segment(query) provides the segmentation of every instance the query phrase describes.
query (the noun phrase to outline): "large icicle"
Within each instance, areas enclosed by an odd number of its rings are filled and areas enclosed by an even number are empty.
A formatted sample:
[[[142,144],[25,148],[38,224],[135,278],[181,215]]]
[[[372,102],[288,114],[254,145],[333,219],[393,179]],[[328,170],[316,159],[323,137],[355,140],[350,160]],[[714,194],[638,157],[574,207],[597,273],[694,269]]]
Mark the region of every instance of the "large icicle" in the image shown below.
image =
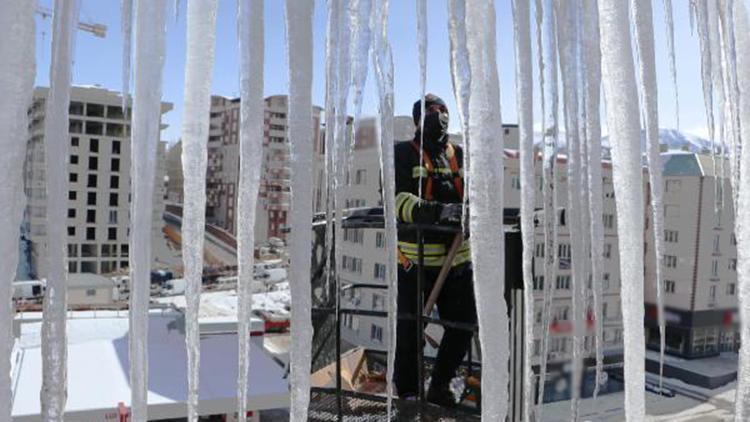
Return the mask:
[[[44,125],[45,134],[47,235],[46,262],[47,284],[43,307],[42,338],[42,354],[43,358],[41,401],[41,416],[44,421],[62,421],[67,395],[67,344],[66,327],[67,295],[66,236],[65,229],[66,209],[67,175],[68,137],[68,123],[71,76],[76,24],[78,20],[77,2],[72,0],[56,0],[54,6],[52,53],[50,68],[50,87]]]
[[[464,150],[468,150],[469,139],[468,122],[469,98],[470,92],[471,74],[469,66],[469,55],[466,38],[465,19],[465,2],[461,0],[448,0],[448,25],[450,44],[450,61],[451,77],[463,139]],[[467,186],[470,169],[469,155],[463,154],[464,182]],[[466,210],[468,206],[469,195],[465,195],[463,202],[463,215],[467,215]],[[465,218],[462,223],[466,226],[468,222]]]
[[[546,378],[549,342],[549,328],[551,316],[551,304],[553,292],[552,286],[556,278],[558,263],[557,238],[557,196],[556,163],[558,150],[557,141],[558,133],[557,50],[553,0],[542,0],[541,11],[541,28],[540,33],[542,37],[540,43],[542,50],[538,52],[541,66],[540,77],[543,81],[541,94],[542,102],[544,144],[543,149],[543,198],[544,220],[544,262],[543,287],[544,291],[540,367],[538,393],[538,406],[535,420],[541,421]]]
[[[534,213],[536,186],[535,181],[533,133],[533,73],[530,32],[530,9],[529,0],[513,0],[513,7],[516,69],[515,75],[517,112],[518,116],[521,188],[521,230],[523,246],[522,257],[522,266],[524,286],[524,335],[525,341],[524,350],[531,351],[534,345],[534,321],[533,257],[535,233],[534,222]],[[532,412],[534,392],[533,390],[535,378],[532,365],[532,353],[524,353],[523,372],[525,376],[523,382],[523,411],[521,419],[527,421],[532,420]]]
[[[428,40],[427,17],[427,11],[426,0],[416,0],[417,33],[420,75],[420,119],[418,123],[420,136],[420,167],[424,167],[423,140],[423,134],[425,111],[426,77],[427,79],[427,46]],[[420,172],[418,190],[418,196],[422,198],[422,175]]]
[[[474,265],[474,287],[477,309],[483,369],[484,374],[493,374],[482,378],[482,395],[487,399],[482,402],[482,420],[501,421],[505,419],[508,411],[508,388],[509,328],[507,306],[504,296],[504,231],[502,219],[496,217],[496,210],[503,210],[503,192],[497,186],[503,186],[503,167],[497,157],[503,157],[503,137],[497,136],[502,130],[500,107],[500,91],[496,60],[495,15],[494,1],[472,0],[466,2],[466,32],[472,78],[469,105],[469,128],[471,141],[468,152],[472,163],[468,189],[471,204],[470,227],[472,238],[471,254]]]
[[[239,357],[238,386],[238,415],[246,415],[250,359],[249,352],[250,342],[252,299],[253,266],[257,196],[259,188],[262,153],[264,112],[263,84],[264,41],[263,0],[239,0],[238,13],[241,99],[240,108],[240,173],[238,191],[238,204],[237,254],[238,266],[237,290],[238,302],[238,345]]]
[[[631,94],[637,90],[631,43],[628,10],[628,3],[620,0],[599,0],[603,84],[607,108],[608,128],[612,144],[614,183],[617,213],[618,240],[620,255],[620,276],[623,281],[621,293],[624,333],[625,412],[628,421],[641,421],[645,419],[645,368],[643,274],[643,193],[640,144],[640,126],[638,97]]]
[[[379,144],[380,164],[382,171],[382,180],[384,203],[384,214],[386,238],[386,250],[388,254],[386,263],[388,288],[387,363],[387,418],[391,421],[391,408],[393,392],[393,376],[396,340],[397,304],[397,241],[395,205],[395,162],[393,144],[394,85],[393,76],[393,66],[391,50],[388,38],[388,12],[389,4],[388,0],[376,0],[373,9],[371,24],[373,37],[372,50],[372,57],[377,80],[379,99],[379,132],[380,140]]]
[[[136,6],[135,61],[131,158],[131,179],[133,196],[131,206],[132,227],[130,240],[131,262],[130,270],[131,290],[129,320],[130,324],[129,345],[131,393],[131,416],[133,420],[147,420],[148,366],[148,315],[150,292],[150,282],[153,204],[157,147],[159,141],[161,116],[162,72],[165,55],[165,40],[166,0],[138,0]]]
[[[590,207],[590,230],[591,272],[593,292],[593,314],[595,326],[596,360],[596,382],[593,395],[597,398],[603,374],[603,324],[601,316],[602,312],[603,240],[601,154],[600,93],[601,78],[600,45],[597,0],[583,0],[583,34],[582,41],[584,69],[585,104],[588,171],[587,177],[588,189],[588,200]]]
[[[186,284],[186,300],[187,304],[186,321],[186,339],[188,362],[188,418],[190,422],[197,421],[199,381],[200,347],[198,316],[202,283],[206,196],[205,189],[210,103],[214,56],[217,3],[211,0],[189,0],[187,6],[187,51],[182,126],[184,189],[184,205],[182,231],[182,245]]]
[[[27,113],[31,100],[36,67],[35,60],[35,27],[34,14],[36,3],[31,1],[0,2],[0,55],[3,59],[0,63],[0,144],[0,166],[3,170],[0,174],[0,240],[0,274],[4,275],[0,283],[0,330],[3,334],[0,340],[0,421],[10,421],[12,406],[11,357],[13,346],[12,328],[14,310],[12,304],[13,289],[12,284],[15,280],[19,249],[17,241],[25,202],[22,173],[25,160],[27,135]]]
[[[665,341],[665,326],[661,260],[663,249],[663,216],[662,193],[663,189],[661,156],[660,156],[659,133],[658,96],[654,47],[654,35],[651,0],[632,0],[633,12],[640,78],[641,82],[640,90],[644,120],[644,126],[646,131],[648,167],[653,225],[653,231],[655,266],[657,309],[657,317],[659,326],[660,340],[659,381],[661,387],[662,381]]]
[[[132,20],[134,0],[122,0],[121,7],[121,30],[123,39],[122,60],[122,104],[123,114],[127,117],[127,106],[129,101],[131,72],[131,64],[132,50],[131,46],[132,38]]]
[[[312,46],[313,33],[312,28],[313,2],[286,0],[287,57],[289,69],[289,123],[288,136],[291,143],[292,163],[292,205],[290,243],[290,282],[292,298],[292,316],[291,321],[292,343],[290,352],[291,370],[291,422],[306,422],[310,395],[310,378],[312,337],[310,276],[312,233],[312,160],[313,153],[312,124]]]
[[[742,147],[742,154],[740,158],[740,178],[738,204],[736,208],[735,227],[737,243],[738,264],[737,268],[739,309],[741,320],[740,326],[743,345],[740,349],[738,369],[734,421],[739,422],[750,419],[750,349],[747,345],[750,338],[750,153],[750,25],[746,3],[739,1],[734,1],[734,24],[736,41],[737,80],[739,95],[739,118],[741,130]]]
[[[672,0],[663,0],[664,18],[665,22],[667,43],[669,58],[669,64],[670,74],[673,86],[673,95],[675,106],[675,115],[676,127],[679,131],[680,126],[679,113],[679,95],[677,83],[677,72],[675,56],[674,33],[674,28],[673,13]]]
[[[564,113],[566,131],[567,157],[567,198],[566,217],[571,248],[572,298],[573,340],[571,398],[571,420],[577,421],[580,399],[581,376],[583,372],[582,365],[583,339],[585,335],[584,319],[585,295],[585,274],[582,218],[581,175],[581,154],[578,119],[579,115],[578,108],[578,32],[579,23],[577,3],[572,1],[557,3],[557,31],[561,78],[563,83]]]
[[[707,0],[697,0],[695,3],[695,17],[698,31],[701,63],[701,77],[707,124],[713,148],[714,136],[714,110],[712,83],[711,48],[708,23],[709,19],[708,14]]]
[[[372,11],[372,0],[351,0],[351,23],[352,31],[350,48],[352,60],[351,64],[352,84],[354,91],[353,103],[354,105],[354,117],[353,132],[356,136],[359,126],[363,99],[363,95],[368,72],[368,62],[370,50],[371,39],[370,18]],[[356,137],[352,137],[350,145],[349,157],[352,157],[354,145],[356,141]],[[351,173],[351,159],[349,170]]]
[[[715,107],[718,112],[718,119],[714,120],[714,127],[708,129],[711,143],[712,173],[714,180],[714,213],[720,212],[722,205],[722,182],[723,172],[718,170],[718,164],[723,166],[724,159],[716,162],[722,152],[722,147],[726,125],[725,120],[725,104],[724,87],[725,66],[722,65],[723,51],[720,40],[719,17],[718,3],[712,1],[707,3],[708,35],[710,48],[712,89]]]

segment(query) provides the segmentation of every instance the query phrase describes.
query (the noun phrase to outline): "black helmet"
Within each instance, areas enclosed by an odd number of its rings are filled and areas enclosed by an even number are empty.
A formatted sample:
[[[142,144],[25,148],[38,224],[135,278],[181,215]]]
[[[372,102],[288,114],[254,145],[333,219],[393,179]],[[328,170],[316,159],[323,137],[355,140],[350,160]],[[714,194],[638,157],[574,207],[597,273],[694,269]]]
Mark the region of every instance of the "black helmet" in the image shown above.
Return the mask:
[[[433,94],[429,93],[425,95],[425,110],[431,106],[436,104],[447,108],[446,103],[439,97]],[[412,114],[414,121],[415,125],[419,126],[421,114],[421,100],[417,100],[414,104]]]

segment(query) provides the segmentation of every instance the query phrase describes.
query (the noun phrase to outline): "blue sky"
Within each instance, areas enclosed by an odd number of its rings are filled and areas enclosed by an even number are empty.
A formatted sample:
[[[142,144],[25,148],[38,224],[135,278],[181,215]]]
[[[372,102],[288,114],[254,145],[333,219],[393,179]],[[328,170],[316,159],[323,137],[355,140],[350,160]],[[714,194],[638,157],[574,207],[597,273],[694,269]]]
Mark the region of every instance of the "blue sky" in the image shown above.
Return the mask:
[[[73,77],[74,84],[97,84],[112,90],[121,90],[121,63],[120,0],[82,0],[80,20],[105,24],[109,27],[108,36],[102,40],[82,31],[78,32]],[[675,1],[675,38],[677,58],[681,130],[706,137],[707,132],[701,87],[697,37],[690,30],[687,1]],[[413,102],[419,98],[419,70],[416,31],[415,3],[410,0],[391,0],[389,33],[394,55],[396,113],[410,115]],[[186,0],[179,0],[179,14],[175,20],[173,0],[168,0],[171,15],[167,28],[167,54],[163,76],[163,99],[174,104],[174,109],[165,116],[168,128],[162,132],[162,139],[172,142],[179,138],[182,110],[185,52],[185,18]],[[428,55],[427,90],[443,97],[451,110],[455,109],[450,79],[447,25],[447,0],[428,0]],[[218,0],[219,4],[213,84],[213,94],[237,96],[239,74],[235,16],[236,0]],[[265,95],[283,94],[288,91],[287,78],[283,0],[265,0]],[[502,118],[505,123],[516,123],[512,19],[509,0],[496,0],[498,47],[498,68],[500,73]],[[659,97],[660,127],[675,127],[673,92],[670,78],[661,0],[654,0],[654,17]],[[313,102],[324,106],[324,78],[326,1],[316,0],[314,23],[314,57]],[[37,17],[37,66],[36,85],[48,86],[51,20]],[[377,110],[377,97],[371,69],[365,93],[363,114],[375,114]],[[451,131],[458,131],[458,118],[452,118]],[[40,4],[51,7],[52,0],[41,0]]]

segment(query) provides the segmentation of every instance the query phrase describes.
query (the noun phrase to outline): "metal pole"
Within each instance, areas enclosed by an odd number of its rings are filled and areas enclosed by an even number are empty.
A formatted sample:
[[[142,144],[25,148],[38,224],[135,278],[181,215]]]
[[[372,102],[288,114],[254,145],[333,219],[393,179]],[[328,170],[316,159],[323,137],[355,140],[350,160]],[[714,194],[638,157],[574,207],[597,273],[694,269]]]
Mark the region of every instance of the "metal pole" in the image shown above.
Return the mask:
[[[336,353],[336,374],[337,414],[339,422],[343,422],[343,401],[341,375],[341,305],[340,301],[341,291],[340,278],[338,277],[338,273],[335,269],[336,262],[333,262],[333,265],[329,265],[329,271],[334,271],[335,301],[335,321]],[[336,253],[333,253],[329,256],[334,257]],[[335,243],[331,246],[336,247]]]
[[[422,228],[418,226],[417,231],[418,254],[417,269],[417,306],[416,310],[417,334],[416,338],[417,344],[417,352],[418,393],[418,397],[420,405],[424,403],[425,399],[424,384],[424,373],[423,362],[424,344],[423,307],[424,298],[423,295],[424,273],[424,240]],[[420,413],[420,421],[421,419],[421,411]]]

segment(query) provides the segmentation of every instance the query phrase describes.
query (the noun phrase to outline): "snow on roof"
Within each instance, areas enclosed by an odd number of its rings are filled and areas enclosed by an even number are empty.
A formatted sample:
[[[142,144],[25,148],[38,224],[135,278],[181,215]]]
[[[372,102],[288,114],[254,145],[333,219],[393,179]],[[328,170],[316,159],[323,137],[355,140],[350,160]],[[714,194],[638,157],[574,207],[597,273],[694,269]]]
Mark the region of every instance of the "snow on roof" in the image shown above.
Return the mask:
[[[114,287],[114,281],[110,278],[91,273],[72,273],[68,275],[67,284],[68,288],[83,288],[106,287]]]
[[[663,171],[663,176],[699,176],[703,175],[702,168],[697,158],[696,154],[687,152],[670,152],[663,155],[664,164]]]
[[[128,312],[114,313],[99,312],[94,319],[89,312],[82,317],[72,313],[75,317],[68,320],[68,396],[65,419],[74,420],[104,420],[107,414],[114,412],[119,402],[130,405],[128,342]],[[149,388],[148,399],[150,419],[184,417],[187,397],[187,386],[185,336],[179,328],[181,313],[174,311],[152,311],[149,315]],[[200,388],[199,395],[201,414],[230,413],[235,405],[238,354],[236,333],[201,336]],[[14,391],[13,411],[14,421],[37,420],[40,412],[39,393],[41,387],[42,361],[40,342],[41,321],[22,324],[21,338],[15,349]],[[258,410],[287,407],[289,398],[288,383],[284,376],[284,370],[265,353],[260,345],[251,342],[250,350],[251,374],[249,385],[249,408]]]
[[[202,322],[212,318],[231,317],[236,321],[237,315],[237,294],[235,289],[211,292],[205,292],[201,294],[199,317]],[[287,313],[291,300],[290,291],[286,289],[263,293],[259,293],[253,294],[253,310],[261,310],[278,312]],[[165,304],[170,304],[181,310],[185,309],[186,303],[184,294],[176,296],[157,298],[156,301]],[[281,287],[284,283],[279,284]]]

